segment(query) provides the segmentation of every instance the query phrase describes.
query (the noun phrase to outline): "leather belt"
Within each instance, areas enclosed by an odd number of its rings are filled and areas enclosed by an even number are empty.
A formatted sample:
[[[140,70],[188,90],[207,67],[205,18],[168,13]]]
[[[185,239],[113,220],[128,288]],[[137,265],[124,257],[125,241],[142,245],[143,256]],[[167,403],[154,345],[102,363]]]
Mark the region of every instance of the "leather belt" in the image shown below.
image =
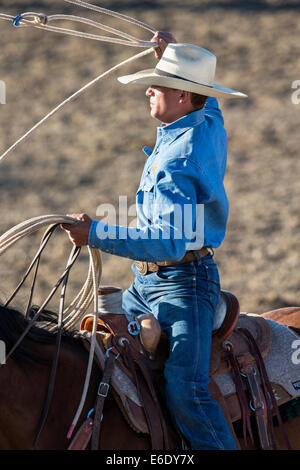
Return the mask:
[[[136,261],[135,264],[137,269],[141,275],[145,275],[149,272],[158,272],[161,267],[165,267],[179,265],[197,260],[197,255],[196,257],[195,251],[188,251],[183,258],[179,261],[166,261],[153,263],[153,262],[140,261]],[[209,253],[213,254],[213,250],[210,248],[204,247],[199,250],[196,250],[200,257],[201,258],[206,257]]]

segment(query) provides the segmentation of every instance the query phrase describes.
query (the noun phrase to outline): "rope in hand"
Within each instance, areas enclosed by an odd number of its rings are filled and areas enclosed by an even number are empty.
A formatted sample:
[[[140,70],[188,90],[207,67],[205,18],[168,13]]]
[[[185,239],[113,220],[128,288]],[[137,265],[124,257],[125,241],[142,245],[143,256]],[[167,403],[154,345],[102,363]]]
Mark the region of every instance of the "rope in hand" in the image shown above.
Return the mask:
[[[69,328],[75,325],[83,316],[86,312],[95,296],[95,283],[98,289],[100,282],[102,271],[101,255],[99,250],[88,247],[90,262],[89,269],[86,281],[77,295],[68,306],[64,309],[64,327]],[[0,256],[9,248],[13,246],[20,239],[48,225],[66,223],[74,223],[78,221],[72,217],[61,215],[46,215],[33,218],[21,223],[4,233],[0,238]],[[49,331],[53,331],[56,328],[49,328]],[[45,308],[45,303],[42,307]],[[27,272],[25,276],[26,279]]]
[[[57,15],[47,16],[42,13],[27,12],[20,14],[15,17],[0,13],[0,19],[8,20],[12,22],[14,26],[19,27],[33,26],[37,28],[84,38],[126,45],[133,47],[151,47],[125,60],[102,73],[71,95],[52,110],[4,152],[0,157],[0,162],[12,152],[17,146],[23,142],[39,127],[67,104],[75,100],[81,94],[100,80],[125,65],[151,53],[157,44],[151,41],[143,41],[118,30],[89,19],[70,15]],[[111,37],[102,36],[48,25],[50,22],[56,20],[69,20],[87,24],[119,36],[126,39],[122,39]],[[66,2],[82,6],[95,11],[113,16],[136,25],[153,33],[157,32],[154,28],[142,22],[119,13],[78,0],[64,0]]]
[[[125,60],[102,73],[59,104],[12,145],[0,156],[0,162],[20,144],[26,140],[36,129],[68,103],[72,102],[81,94],[100,80],[126,64],[152,53],[154,48],[159,46],[151,41],[143,41],[133,36],[93,20],[72,15],[56,15],[48,16],[42,13],[27,12],[13,16],[0,13],[0,19],[11,21],[15,27],[26,27],[30,26],[36,28],[83,38],[125,45],[133,47],[148,47],[150,48]],[[98,309],[97,300],[102,268],[100,252],[88,247],[90,260],[89,270],[86,282],[76,297],[62,313],[66,316],[63,322],[64,328],[70,328],[84,314],[94,297],[94,321],[91,336],[89,357],[82,397],[68,433],[68,438],[70,438],[81,414],[85,401],[88,389],[93,362],[96,340]],[[75,223],[73,218],[61,215],[47,215],[28,220],[12,228],[0,237],[0,255],[22,238],[48,224]],[[157,30],[142,22],[116,12],[78,0],[64,0],[67,2],[118,18],[136,25],[155,34]],[[70,20],[76,22],[83,23],[119,36],[121,38],[103,36],[49,25],[56,20]],[[68,261],[67,268],[46,300],[36,313],[30,323],[29,328],[52,297],[57,288],[66,278],[70,265],[74,262],[75,258]],[[22,333],[24,337],[29,329]]]
[[[102,269],[102,265],[100,251],[95,249],[88,248],[90,263],[88,275],[83,287],[74,300],[62,311],[62,316],[68,315],[63,322],[64,328],[69,328],[83,317],[94,298],[93,314],[94,318],[93,328],[91,334],[89,357],[84,385],[81,399],[79,405],[68,434],[70,438],[81,414],[85,401],[88,389],[93,363],[96,341],[96,337],[98,314],[98,288],[100,284]],[[36,217],[25,221],[15,226],[3,234],[0,238],[0,256],[9,248],[13,246],[16,242],[28,235],[46,226],[52,227],[58,224],[65,223],[71,224],[78,221],[68,216],[54,214]],[[70,266],[73,264],[77,257],[76,253],[73,253],[68,262],[64,272],[40,308],[36,312],[17,342],[9,353],[10,356],[23,339],[42,311],[51,299],[59,286],[64,281],[68,275]],[[28,270],[23,279],[23,281],[27,278]],[[47,239],[47,231],[43,239]],[[35,259],[30,265],[33,266]],[[53,326],[53,331],[57,328]],[[42,241],[41,247],[44,246]],[[47,330],[51,331],[51,327]]]
[[[126,45],[134,47],[154,47],[153,42],[141,40],[133,36],[116,29],[90,19],[72,15],[59,14],[47,16],[43,13],[26,12],[17,15],[16,17],[9,15],[0,13],[0,18],[11,21],[14,26],[21,27],[32,26],[41,29],[89,39]],[[150,32],[155,33],[156,29],[142,22],[135,19],[111,10],[84,2],[80,0],[64,0],[65,2],[85,7],[94,11],[112,16],[138,26]],[[99,29],[106,31],[124,38],[125,40],[112,37],[103,36],[54,26],[50,26],[50,22],[56,21],[58,20],[70,20],[75,22],[84,23]]]

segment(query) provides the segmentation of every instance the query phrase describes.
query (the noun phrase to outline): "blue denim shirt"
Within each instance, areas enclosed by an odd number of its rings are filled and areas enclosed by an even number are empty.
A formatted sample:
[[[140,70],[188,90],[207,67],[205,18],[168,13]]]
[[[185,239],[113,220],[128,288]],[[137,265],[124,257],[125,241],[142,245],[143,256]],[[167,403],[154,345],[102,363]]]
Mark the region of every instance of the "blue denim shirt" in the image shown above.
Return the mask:
[[[227,156],[227,138],[223,118],[216,99],[208,97],[205,108],[191,113],[166,126],[158,127],[156,144],[153,150],[144,148],[147,158],[136,195],[137,227],[109,226],[101,221],[93,220],[89,234],[89,245],[109,253],[137,260],[153,261],[180,260],[188,250],[199,249],[204,246],[216,248],[221,244],[225,235],[229,206],[223,183],[225,173]]]

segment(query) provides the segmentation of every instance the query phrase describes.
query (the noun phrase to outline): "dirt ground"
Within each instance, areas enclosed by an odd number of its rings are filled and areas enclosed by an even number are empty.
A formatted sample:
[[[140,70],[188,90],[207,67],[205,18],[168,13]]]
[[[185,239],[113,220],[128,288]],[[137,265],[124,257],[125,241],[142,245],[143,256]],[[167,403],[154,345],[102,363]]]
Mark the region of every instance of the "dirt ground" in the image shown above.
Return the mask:
[[[160,30],[171,31],[179,42],[193,43],[211,50],[218,57],[216,82],[247,93],[249,100],[220,100],[228,136],[228,166],[225,182],[230,202],[230,216],[226,240],[216,252],[223,288],[234,292],[239,299],[242,311],[259,313],[284,306],[299,305],[300,273],[300,226],[299,203],[300,198],[299,119],[300,105],[292,103],[293,82],[300,79],[300,2],[294,1],[176,0],[128,1],[103,0],[97,4],[141,20]],[[141,150],[144,145],[154,146],[157,122],[150,118],[148,104],[143,88],[127,87],[117,82],[116,76],[154,66],[154,54],[127,66],[100,82],[54,116],[0,164],[0,234],[26,219],[41,215],[85,212],[95,219],[98,205],[106,203],[118,206],[119,195],[128,196],[128,206],[133,204],[145,157]],[[76,38],[31,28],[15,28],[8,21],[0,20],[0,79],[6,83],[6,105],[0,105],[0,154],[4,151],[48,112],[72,93],[110,67],[141,50],[135,48]],[[150,40],[152,34],[128,24],[57,0],[46,0],[38,2],[0,0],[0,12],[13,15],[28,11],[44,12],[48,15],[62,13],[88,17],[134,34],[142,39]],[[0,298],[5,301],[38,248],[42,232],[25,239],[3,254],[0,260]],[[72,245],[60,230],[51,241],[41,264],[35,300],[39,302],[45,298],[63,270]],[[102,284],[118,285],[125,289],[133,278],[130,260],[104,254]],[[68,294],[72,299],[87,275],[88,253],[84,248],[69,282]],[[25,288],[14,303],[23,306],[29,292]],[[74,25],[77,29],[95,32],[84,25]],[[58,26],[75,27],[65,21]]]

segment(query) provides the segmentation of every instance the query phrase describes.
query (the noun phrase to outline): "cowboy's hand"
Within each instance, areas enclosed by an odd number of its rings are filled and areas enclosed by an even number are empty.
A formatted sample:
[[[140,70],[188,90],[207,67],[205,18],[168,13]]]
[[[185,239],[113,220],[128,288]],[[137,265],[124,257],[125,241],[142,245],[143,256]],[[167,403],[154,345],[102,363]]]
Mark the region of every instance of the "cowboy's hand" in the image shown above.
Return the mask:
[[[89,232],[92,220],[87,214],[69,214],[67,215],[77,220],[77,222],[70,224],[61,224],[61,227],[67,232],[70,239],[75,246],[83,246],[88,244],[88,240]]]
[[[155,47],[154,51],[156,59],[160,60],[166,48],[169,43],[175,43],[177,42],[174,36],[171,33],[159,31],[155,33],[155,34],[151,40],[153,42],[154,42],[158,43],[158,47]]]

